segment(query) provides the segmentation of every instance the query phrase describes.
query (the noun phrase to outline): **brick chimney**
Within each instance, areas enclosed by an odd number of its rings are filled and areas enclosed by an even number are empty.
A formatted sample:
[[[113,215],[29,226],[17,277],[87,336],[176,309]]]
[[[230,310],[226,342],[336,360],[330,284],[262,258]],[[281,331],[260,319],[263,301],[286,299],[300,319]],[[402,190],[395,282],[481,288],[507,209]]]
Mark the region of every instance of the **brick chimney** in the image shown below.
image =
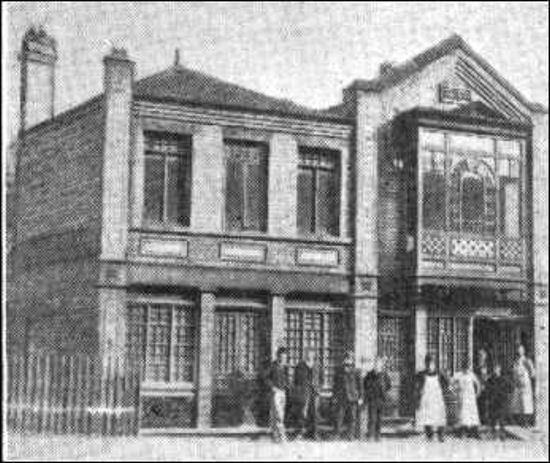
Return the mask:
[[[55,77],[55,64],[57,60],[57,48],[55,40],[46,33],[42,27],[37,28],[31,27],[25,34],[23,38],[21,52],[19,56],[21,72],[20,77],[20,129],[24,130],[45,120],[52,118],[54,114]]]

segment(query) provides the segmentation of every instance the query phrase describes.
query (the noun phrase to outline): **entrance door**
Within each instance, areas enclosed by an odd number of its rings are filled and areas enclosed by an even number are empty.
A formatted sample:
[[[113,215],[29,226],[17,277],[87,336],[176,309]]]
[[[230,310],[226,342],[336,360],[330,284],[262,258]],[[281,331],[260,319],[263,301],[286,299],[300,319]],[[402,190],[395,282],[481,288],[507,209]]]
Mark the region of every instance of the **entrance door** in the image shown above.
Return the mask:
[[[527,322],[523,320],[495,320],[488,318],[476,318],[474,324],[474,350],[476,354],[474,357],[474,367],[477,367],[477,352],[481,349],[485,349],[489,356],[490,363],[493,364],[496,362],[500,363],[504,372],[510,372],[512,368],[516,353],[518,344],[523,344],[526,348],[528,352],[532,352],[531,331]]]
[[[212,426],[222,427],[229,426],[252,425],[256,424],[258,412],[257,408],[257,391],[260,368],[266,353],[266,318],[265,311],[256,309],[232,309],[217,309],[215,315],[214,361],[213,369],[214,385]]]
[[[379,325],[378,332],[378,350],[379,356],[383,357],[386,361],[386,368],[391,381],[391,387],[385,412],[387,416],[398,417],[408,416],[412,415],[411,398],[413,372],[411,366],[413,364],[411,356],[412,350],[410,320],[410,316],[384,316],[379,317],[378,321]]]

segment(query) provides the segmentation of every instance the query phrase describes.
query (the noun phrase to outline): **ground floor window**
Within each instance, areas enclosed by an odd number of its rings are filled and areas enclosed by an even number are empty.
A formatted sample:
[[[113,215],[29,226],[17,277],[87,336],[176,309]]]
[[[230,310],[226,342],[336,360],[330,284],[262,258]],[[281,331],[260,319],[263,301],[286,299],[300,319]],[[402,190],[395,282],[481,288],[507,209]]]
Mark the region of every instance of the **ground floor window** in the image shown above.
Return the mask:
[[[127,324],[127,351],[131,359],[141,362],[142,366],[142,376],[145,381],[160,382],[194,382],[196,339],[196,312],[194,303],[190,301],[166,302],[143,302],[132,302],[128,305]]]
[[[435,360],[440,371],[453,374],[469,362],[469,318],[459,317],[428,317],[428,352]]]
[[[331,310],[321,310],[294,308],[288,308],[286,312],[286,343],[289,350],[289,361],[293,368],[303,357],[306,349],[311,348],[316,350],[321,372],[321,387],[327,389],[331,388],[335,369],[342,356],[344,333],[344,322],[343,311],[335,309]]]

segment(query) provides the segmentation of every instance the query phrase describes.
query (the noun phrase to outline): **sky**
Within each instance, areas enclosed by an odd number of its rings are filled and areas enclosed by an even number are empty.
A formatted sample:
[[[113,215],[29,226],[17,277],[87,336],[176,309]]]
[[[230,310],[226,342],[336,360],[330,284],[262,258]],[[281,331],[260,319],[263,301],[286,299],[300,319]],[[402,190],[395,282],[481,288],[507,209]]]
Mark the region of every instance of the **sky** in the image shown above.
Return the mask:
[[[179,48],[183,65],[276,97],[286,98],[310,107],[326,107],[340,102],[342,89],[354,79],[375,77],[381,62],[406,60],[454,33],[458,33],[502,75],[529,99],[548,105],[548,2],[422,2],[106,2],[3,2],[3,57],[5,98],[4,127],[9,138],[17,130],[19,111],[19,67],[17,56],[23,34],[30,25],[41,25],[57,40],[59,57],[56,70],[56,114],[102,91],[103,59],[112,46],[125,47],[136,64],[137,79],[159,71],[173,64],[175,48]]]

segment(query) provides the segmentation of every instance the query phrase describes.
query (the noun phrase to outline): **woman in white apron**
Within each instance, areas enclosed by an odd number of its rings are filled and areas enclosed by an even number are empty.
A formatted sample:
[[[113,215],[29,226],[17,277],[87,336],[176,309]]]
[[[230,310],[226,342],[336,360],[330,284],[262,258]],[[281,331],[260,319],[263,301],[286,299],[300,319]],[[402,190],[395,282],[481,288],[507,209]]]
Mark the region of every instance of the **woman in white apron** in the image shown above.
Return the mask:
[[[518,423],[523,426],[527,425],[528,417],[534,413],[534,409],[533,386],[532,382],[535,377],[535,373],[533,363],[525,354],[525,349],[523,345],[518,346],[518,357],[514,363],[512,374],[514,388],[512,394],[510,406],[510,412],[515,416]]]
[[[446,424],[446,409],[444,399],[444,390],[446,386],[446,379],[437,371],[435,362],[431,356],[427,355],[425,361],[426,369],[417,374],[415,387],[416,409],[415,424],[417,428],[423,428],[428,440],[432,440],[434,430],[436,430],[440,441],[444,441],[444,431]]]
[[[467,364],[460,372],[456,373],[453,379],[452,386],[456,389],[458,397],[458,420],[457,424],[460,430],[461,435],[465,430],[470,435],[474,437],[479,438],[478,428],[480,423],[479,413],[477,403],[477,398],[481,391],[481,386],[479,381],[475,374],[469,368]]]

